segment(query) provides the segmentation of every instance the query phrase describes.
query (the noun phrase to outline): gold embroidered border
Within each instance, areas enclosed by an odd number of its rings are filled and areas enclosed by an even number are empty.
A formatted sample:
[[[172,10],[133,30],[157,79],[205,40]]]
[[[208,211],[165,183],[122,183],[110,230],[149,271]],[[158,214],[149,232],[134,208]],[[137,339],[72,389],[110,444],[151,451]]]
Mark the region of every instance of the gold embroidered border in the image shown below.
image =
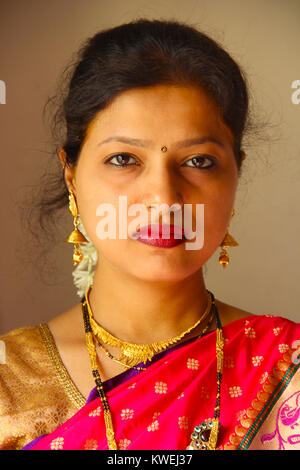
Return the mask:
[[[47,324],[43,323],[39,325],[39,330],[49,355],[54,365],[58,378],[66,393],[75,406],[79,409],[85,405],[86,400],[76,387],[63,363],[50,330]]]
[[[284,376],[291,364],[291,358],[293,351],[290,347],[278,361],[276,365],[268,375],[261,388],[257,393],[257,397],[252,402],[250,407],[248,407],[245,413],[240,420],[240,424],[235,426],[235,431],[230,435],[229,440],[224,446],[224,450],[237,450],[243,440],[249,429],[253,424],[255,420]]]

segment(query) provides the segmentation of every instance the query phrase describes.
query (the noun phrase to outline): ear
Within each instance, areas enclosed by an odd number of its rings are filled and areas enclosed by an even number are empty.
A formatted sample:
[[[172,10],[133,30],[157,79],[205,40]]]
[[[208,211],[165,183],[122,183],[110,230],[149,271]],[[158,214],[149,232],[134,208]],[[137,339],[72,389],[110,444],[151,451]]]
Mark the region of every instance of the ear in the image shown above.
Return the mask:
[[[72,191],[76,196],[76,188],[74,182],[75,184],[76,176],[76,167],[67,164],[66,159],[66,153],[63,148],[59,148],[59,156],[62,166],[64,170],[64,178],[69,191]]]

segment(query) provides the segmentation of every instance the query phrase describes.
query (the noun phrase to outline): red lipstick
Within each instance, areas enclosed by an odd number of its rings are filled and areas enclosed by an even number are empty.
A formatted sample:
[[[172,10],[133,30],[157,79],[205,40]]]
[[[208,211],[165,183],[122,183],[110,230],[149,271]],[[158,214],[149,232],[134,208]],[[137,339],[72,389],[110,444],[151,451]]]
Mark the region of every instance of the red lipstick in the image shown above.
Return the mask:
[[[149,245],[158,247],[163,248],[171,248],[185,242],[184,230],[177,226],[171,225],[163,225],[153,224],[151,225],[145,226],[137,230],[138,237],[137,240],[141,242]],[[167,238],[162,238],[163,234]],[[175,238],[175,233],[179,238]]]

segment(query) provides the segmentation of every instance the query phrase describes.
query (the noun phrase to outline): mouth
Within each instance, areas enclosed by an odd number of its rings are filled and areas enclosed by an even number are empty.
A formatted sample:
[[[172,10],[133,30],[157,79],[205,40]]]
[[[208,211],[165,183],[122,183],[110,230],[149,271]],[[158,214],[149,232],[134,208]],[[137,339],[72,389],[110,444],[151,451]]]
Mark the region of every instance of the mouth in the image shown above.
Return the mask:
[[[152,224],[142,227],[143,228],[138,228],[136,233],[139,239],[141,238],[145,239],[149,238],[154,239],[164,239],[162,240],[171,239],[181,239],[185,238],[183,229],[175,225],[170,225]]]
[[[186,239],[184,235],[184,230],[177,226],[171,225],[157,225],[152,224],[138,229],[136,233],[136,240],[145,244],[150,245],[154,247],[165,248],[171,248],[183,243]]]
[[[298,433],[297,435],[293,435],[288,437],[288,442],[292,445],[298,444],[300,441],[300,436]]]

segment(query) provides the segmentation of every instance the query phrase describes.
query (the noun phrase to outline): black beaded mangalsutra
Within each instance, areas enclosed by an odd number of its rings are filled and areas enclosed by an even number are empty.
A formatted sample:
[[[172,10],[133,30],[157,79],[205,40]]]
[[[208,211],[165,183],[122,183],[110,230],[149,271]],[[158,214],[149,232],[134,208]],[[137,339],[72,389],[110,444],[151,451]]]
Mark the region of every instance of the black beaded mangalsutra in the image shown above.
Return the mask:
[[[216,325],[216,337],[217,335],[216,344],[217,368],[217,392],[213,419],[209,421],[200,423],[201,424],[195,426],[191,436],[191,441],[185,450],[215,450],[216,448],[220,425],[219,421],[220,415],[220,398],[221,386],[223,371],[223,352],[224,344],[221,321],[220,321],[217,308],[215,304],[215,299],[212,293],[211,293],[213,301],[212,306],[214,310]]]
[[[215,302],[214,295],[209,291],[212,303],[211,307],[213,311],[216,324],[216,345],[217,367],[217,393],[213,419],[211,421],[203,422],[195,426],[191,437],[191,441],[186,450],[215,450],[216,448],[219,430],[220,426],[219,422],[220,412],[220,395],[223,367],[223,352],[224,344],[222,331],[222,327]],[[106,435],[109,449],[114,450],[118,450],[115,439],[115,435],[112,422],[112,418],[108,401],[104,390],[103,385],[97,364],[97,356],[96,349],[93,338],[93,334],[87,307],[87,300],[84,295],[81,300],[86,337],[86,341],[90,358],[92,372],[103,408],[106,431]]]

